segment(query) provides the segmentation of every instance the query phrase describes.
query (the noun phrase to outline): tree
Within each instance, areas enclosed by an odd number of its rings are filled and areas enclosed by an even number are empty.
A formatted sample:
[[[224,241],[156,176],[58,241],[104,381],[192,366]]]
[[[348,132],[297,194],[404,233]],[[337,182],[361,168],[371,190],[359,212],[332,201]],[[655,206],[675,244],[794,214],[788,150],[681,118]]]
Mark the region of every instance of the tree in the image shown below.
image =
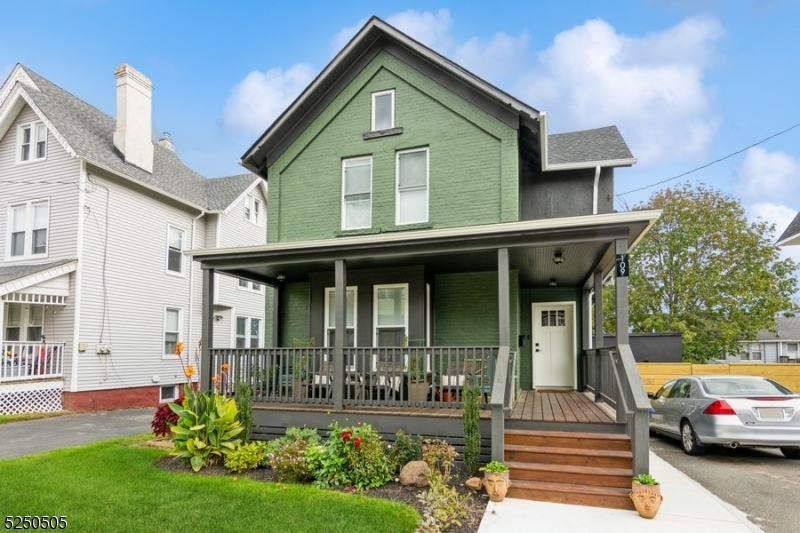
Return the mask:
[[[629,301],[629,321],[633,332],[679,332],[683,334],[684,359],[697,362],[739,351],[738,341],[755,338],[760,329],[775,329],[775,314],[791,307],[791,298],[796,289],[795,271],[798,265],[790,259],[779,260],[779,249],[774,246],[774,225],[760,220],[749,224],[739,201],[703,184],[692,187],[689,183],[655,193],[647,203],[637,205],[636,209],[662,209],[661,217],[630,254]]]

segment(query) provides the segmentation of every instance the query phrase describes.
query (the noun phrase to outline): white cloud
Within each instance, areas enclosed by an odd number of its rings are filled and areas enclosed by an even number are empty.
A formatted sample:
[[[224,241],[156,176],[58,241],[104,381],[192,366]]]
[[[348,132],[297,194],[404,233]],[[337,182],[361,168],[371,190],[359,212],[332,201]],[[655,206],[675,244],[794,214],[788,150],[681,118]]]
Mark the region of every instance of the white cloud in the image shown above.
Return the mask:
[[[716,20],[704,18],[690,18],[671,28],[641,37],[626,36],[604,21],[595,19],[557,35],[550,48],[539,54],[538,65],[521,77],[515,92],[536,108],[547,110],[552,123],[560,125],[559,131],[596,127],[617,124],[641,164],[700,156],[710,143],[718,128],[721,119],[711,110],[712,89],[703,84],[704,71],[715,57],[714,42],[723,35],[723,29]]]
[[[797,214],[797,210],[781,204],[766,202],[752,204],[748,209],[748,218],[752,221],[759,219],[775,224],[774,243],[787,228]],[[781,258],[791,258],[800,265],[800,246],[784,246],[780,248],[781,252]]]
[[[763,200],[780,201],[786,198],[800,198],[800,160],[781,151],[769,152],[762,147],[758,146],[749,149],[742,164],[735,171],[738,177],[734,187],[736,194],[749,200]]]
[[[260,135],[291,103],[314,78],[316,71],[310,64],[300,63],[285,70],[274,68],[265,72],[251,71],[243,80],[233,87],[225,106],[222,119],[224,128],[229,132],[246,135]]]

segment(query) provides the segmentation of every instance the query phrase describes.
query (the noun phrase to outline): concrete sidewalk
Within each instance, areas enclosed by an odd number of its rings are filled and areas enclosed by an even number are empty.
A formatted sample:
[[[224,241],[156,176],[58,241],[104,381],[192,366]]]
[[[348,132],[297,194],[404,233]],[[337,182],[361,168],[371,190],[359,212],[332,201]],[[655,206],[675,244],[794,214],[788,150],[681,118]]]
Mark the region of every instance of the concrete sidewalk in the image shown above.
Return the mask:
[[[494,533],[514,531],[541,531],[551,533],[568,533],[590,531],[594,533],[623,533],[645,531],[652,533],[696,532],[711,533],[746,533],[763,532],[760,528],[748,521],[744,513],[724,502],[687,476],[651,452],[650,457],[650,470],[653,476],[659,480],[664,500],[657,516],[651,520],[641,518],[636,511],[619,510],[540,502],[508,498],[499,503],[489,502],[478,533]]]

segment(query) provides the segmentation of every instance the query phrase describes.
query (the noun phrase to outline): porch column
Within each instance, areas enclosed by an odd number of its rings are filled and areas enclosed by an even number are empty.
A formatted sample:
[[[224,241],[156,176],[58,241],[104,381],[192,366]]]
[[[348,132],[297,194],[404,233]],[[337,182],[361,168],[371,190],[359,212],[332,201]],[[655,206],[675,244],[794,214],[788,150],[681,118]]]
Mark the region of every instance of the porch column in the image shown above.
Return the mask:
[[[210,349],[213,348],[213,317],[215,273],[214,269],[203,269],[202,309],[201,332],[202,347],[201,348],[201,358],[199,386],[200,390],[209,390],[211,387],[211,360]]]
[[[335,261],[335,340],[333,362],[333,367],[334,375],[332,381],[334,410],[338,411],[343,410],[344,384],[344,355],[343,350],[346,339],[346,289],[347,285],[346,276],[346,266],[345,261],[340,259]]]
[[[282,289],[280,285],[276,285],[272,287],[273,291],[272,314],[272,335],[271,344],[274,349],[280,346],[279,341],[279,324],[280,326],[279,316],[281,307],[280,300],[282,293]]]
[[[498,251],[498,296],[499,312],[498,316],[499,322],[499,345],[502,347],[510,347],[510,293],[509,270],[509,257],[508,248],[500,248]]]
[[[2,300],[0,300],[0,361],[5,362],[5,355],[6,349],[4,343],[5,319],[5,302]]]
[[[581,316],[582,322],[582,345],[583,353],[581,359],[582,364],[578,367],[582,369],[582,375],[579,380],[579,390],[584,391],[588,380],[588,375],[587,373],[589,368],[586,351],[592,347],[591,330],[591,295],[592,293],[590,289],[583,289],[582,294]]]
[[[615,248],[617,268],[615,283],[616,323],[616,345],[629,344],[629,322],[628,299],[628,275],[629,265],[627,264],[628,250],[628,240],[625,238],[615,240]],[[623,259],[625,264],[621,266]]]
[[[594,273],[594,299],[595,311],[594,336],[595,340],[593,348],[598,349],[604,347],[603,330],[603,312],[602,271],[597,269]],[[594,356],[593,365],[589,365],[594,371],[593,381],[594,385],[594,402],[600,401],[601,381],[601,357],[598,351]]]

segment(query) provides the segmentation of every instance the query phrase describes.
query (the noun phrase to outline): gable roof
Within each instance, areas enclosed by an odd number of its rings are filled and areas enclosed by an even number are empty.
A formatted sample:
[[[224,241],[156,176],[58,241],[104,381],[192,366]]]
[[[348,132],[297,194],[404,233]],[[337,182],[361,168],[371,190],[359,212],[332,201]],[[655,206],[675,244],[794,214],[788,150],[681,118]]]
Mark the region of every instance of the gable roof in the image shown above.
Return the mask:
[[[19,63],[8,80],[15,79],[21,95],[37,112],[41,113],[55,131],[54,135],[62,141],[73,155],[84,159],[91,164],[200,210],[224,210],[240,197],[243,191],[262,181],[256,176],[251,174],[212,179],[208,179],[188,168],[179,158],[175,152],[154,141],[153,169],[152,173],[126,163],[112,142],[116,124],[115,119],[66,91]],[[6,105],[13,97],[0,102],[0,109]],[[13,92],[6,89],[5,94]]]
[[[242,157],[241,164],[250,170],[266,178],[266,170],[321,111],[322,107],[334,96],[333,91],[348,78],[349,70],[363,62],[371,50],[382,47],[407,60],[412,59],[427,72],[436,72],[439,80],[455,81],[460,95],[471,101],[483,101],[484,109],[516,128],[531,132],[533,137],[522,146],[523,151],[538,150],[545,156],[541,158],[542,171],[574,168],[592,168],[596,166],[629,166],[636,162],[616,126],[556,135],[547,135],[546,113],[535,109],[417,41],[374,15],[282,114],[275,120]],[[589,143],[581,148],[580,143]]]
[[[776,319],[776,331],[770,331],[766,329],[758,331],[757,340],[762,341],[772,341],[776,342],[795,341],[800,341],[800,317],[780,317]]]
[[[0,266],[0,296],[5,295],[10,293],[53,278],[75,271],[77,267],[77,259],[66,259],[47,263],[35,264],[20,264],[16,265]]]
[[[776,242],[776,246],[793,245],[800,244],[800,213],[798,213]]]

